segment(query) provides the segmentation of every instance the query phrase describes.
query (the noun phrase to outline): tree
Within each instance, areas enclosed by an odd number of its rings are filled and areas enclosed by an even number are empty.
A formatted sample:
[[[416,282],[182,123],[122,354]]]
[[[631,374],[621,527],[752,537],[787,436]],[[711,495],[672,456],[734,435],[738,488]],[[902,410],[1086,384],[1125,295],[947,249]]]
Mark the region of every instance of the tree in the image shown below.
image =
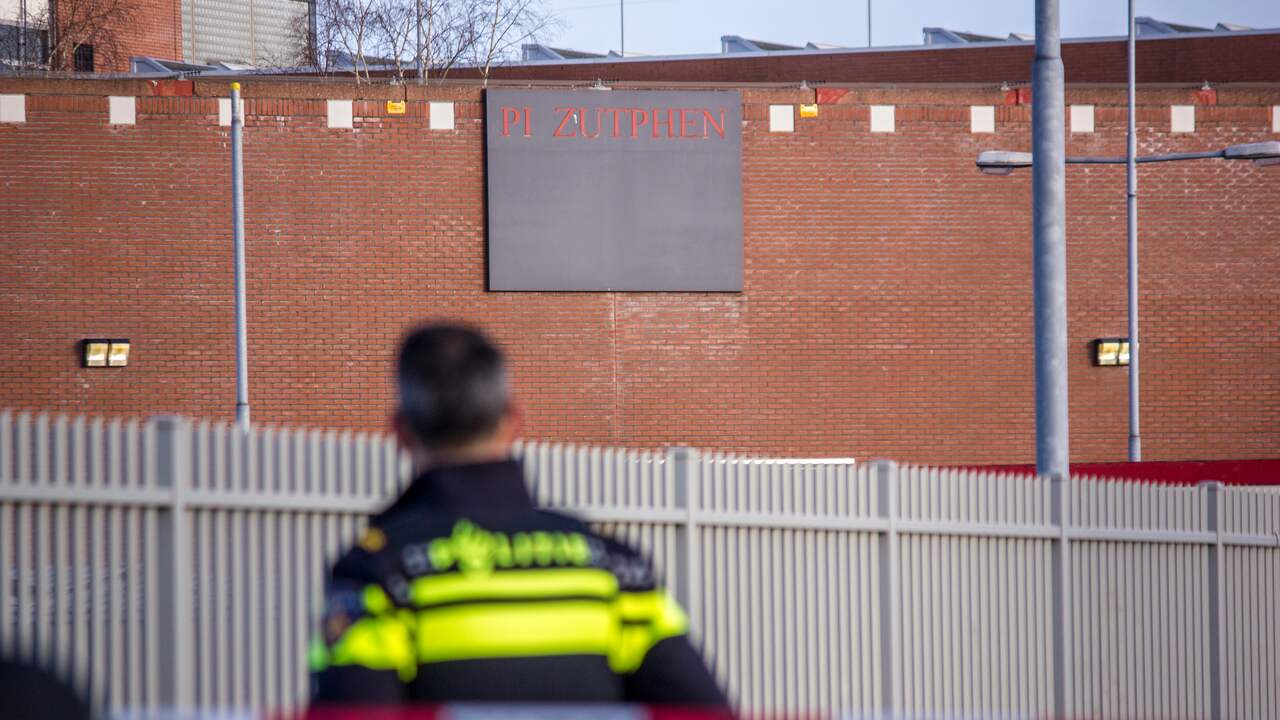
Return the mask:
[[[473,64],[487,80],[491,67],[513,56],[523,43],[534,41],[557,26],[556,20],[542,9],[542,0],[316,0],[312,18],[297,30],[298,55],[308,58],[306,64],[324,72],[352,72],[358,80],[369,80],[371,69],[381,69],[402,81],[415,72],[420,82],[445,78],[452,69],[462,64]]]
[[[526,43],[531,42],[558,25],[553,17],[542,10],[540,0],[473,0],[475,7],[475,19],[482,23],[479,41],[474,44],[473,62],[480,71],[486,85],[493,65],[509,58]]]

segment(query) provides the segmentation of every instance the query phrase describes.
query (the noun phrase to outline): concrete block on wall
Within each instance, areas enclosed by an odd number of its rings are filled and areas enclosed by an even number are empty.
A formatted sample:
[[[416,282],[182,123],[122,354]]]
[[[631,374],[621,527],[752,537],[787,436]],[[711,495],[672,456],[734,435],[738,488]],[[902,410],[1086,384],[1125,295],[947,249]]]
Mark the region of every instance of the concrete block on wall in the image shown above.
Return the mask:
[[[1070,112],[1071,132],[1076,133],[1093,133],[1095,130],[1094,117],[1094,105],[1070,105]]]
[[[794,107],[789,104],[784,105],[769,105],[769,128],[771,132],[794,132]]]
[[[1175,105],[1171,107],[1171,132],[1176,133],[1190,133],[1195,131],[1195,105]]]
[[[429,126],[431,130],[453,130],[455,127],[455,110],[453,102],[429,102]]]
[[[995,106],[971,106],[971,133],[995,133]]]
[[[9,123],[22,123],[26,122],[25,110],[25,95],[21,94],[0,94],[0,122]]]
[[[218,102],[219,104],[219,126],[231,126],[231,98],[220,98]],[[244,101],[242,97],[238,110],[240,120],[243,126],[245,116],[244,111]]]
[[[895,106],[891,105],[872,105],[870,108],[870,128],[871,132],[891,133],[895,131]]]
[[[353,128],[353,100],[328,100],[328,127],[333,128]]]
[[[131,125],[136,124],[136,98],[132,96],[109,96],[109,123],[113,125]]]

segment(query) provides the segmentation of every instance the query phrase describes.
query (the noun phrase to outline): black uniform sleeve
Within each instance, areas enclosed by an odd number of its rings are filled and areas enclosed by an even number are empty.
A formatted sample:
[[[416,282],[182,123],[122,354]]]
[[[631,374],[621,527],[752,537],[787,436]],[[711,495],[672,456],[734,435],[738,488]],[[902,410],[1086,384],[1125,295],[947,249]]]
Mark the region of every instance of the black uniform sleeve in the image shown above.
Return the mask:
[[[637,671],[624,677],[626,699],[631,702],[728,708],[728,701],[702,660],[685,635],[663,639],[649,650]]]
[[[369,553],[357,548],[349,553],[336,565],[327,584],[323,615],[310,652],[313,688],[312,704],[398,704],[404,700],[406,683],[412,680],[417,668],[413,647],[412,630],[396,609],[373,569]]]

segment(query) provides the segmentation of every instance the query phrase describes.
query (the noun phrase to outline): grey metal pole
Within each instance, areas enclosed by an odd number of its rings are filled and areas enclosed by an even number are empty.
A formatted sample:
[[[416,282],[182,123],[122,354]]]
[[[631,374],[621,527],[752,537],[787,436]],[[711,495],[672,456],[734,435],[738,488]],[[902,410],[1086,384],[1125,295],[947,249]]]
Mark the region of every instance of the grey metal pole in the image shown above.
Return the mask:
[[[242,123],[240,105],[240,83],[231,83],[231,138],[232,160],[232,195],[235,297],[236,351],[236,424],[246,431],[250,423],[250,409],[248,396],[247,343],[243,198]]]
[[[1037,471],[1041,474],[1068,477],[1069,461],[1065,239],[1064,71],[1060,51],[1059,0],[1036,0],[1036,52],[1033,67],[1033,285],[1034,301]]]
[[[623,57],[625,57],[625,0],[620,0],[620,52]]]
[[[415,0],[415,17],[416,39],[416,61],[418,73],[417,81],[420,85],[425,83],[426,76],[423,59],[422,16],[422,0]]]
[[[1128,264],[1127,284],[1128,300],[1128,335],[1130,346],[1129,383],[1128,388],[1129,422],[1128,461],[1133,462],[1141,461],[1140,404],[1140,361],[1138,288],[1137,217],[1137,197],[1136,86],[1136,45],[1135,0],[1128,1],[1128,111],[1127,160],[1127,242]]]
[[[867,23],[868,27],[867,44],[868,48],[872,47],[872,0],[867,0]]]

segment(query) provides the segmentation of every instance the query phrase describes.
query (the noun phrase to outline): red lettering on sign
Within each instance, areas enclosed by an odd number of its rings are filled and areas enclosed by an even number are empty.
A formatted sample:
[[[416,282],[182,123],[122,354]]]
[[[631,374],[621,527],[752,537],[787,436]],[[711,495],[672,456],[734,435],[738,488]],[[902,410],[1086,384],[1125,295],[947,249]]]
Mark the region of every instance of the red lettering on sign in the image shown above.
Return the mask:
[[[581,113],[582,121],[581,136],[586,139],[595,139],[600,136],[602,129],[602,120],[601,118],[602,112],[600,108],[595,108],[595,114],[596,126],[594,134],[589,133],[586,119],[587,113],[586,108],[582,108]]]
[[[616,108],[609,108],[605,111],[613,114],[613,130],[612,137],[616,138],[620,137],[620,117],[623,111],[622,109]]]
[[[648,115],[645,110],[638,108],[633,108],[628,111],[630,115],[631,125],[630,138],[637,138],[637,132],[639,127],[647,123]]]
[[[679,128],[679,137],[684,138],[697,137],[697,130],[696,125],[699,119],[697,114],[699,111],[692,109],[681,108],[678,112],[680,117]],[[693,129],[693,133],[688,133],[690,120],[694,123]],[[703,137],[706,138],[705,120],[703,123]]]
[[[560,123],[553,136],[557,138],[568,137],[576,137],[576,130],[570,131],[567,135],[563,132],[572,119],[576,121],[576,117],[577,109],[570,107],[558,107],[554,110],[559,113],[564,113]]]
[[[502,116],[502,134],[504,137],[509,136],[511,124],[514,122],[519,125],[521,114],[518,108],[502,106],[501,110]]]
[[[523,108],[524,116],[524,137],[531,137],[531,123],[530,119],[531,113],[531,109],[527,106]]]
[[[659,125],[663,122],[662,111],[655,107],[652,111],[652,135],[655,139],[659,137]],[[674,137],[673,119],[674,111],[668,108],[666,111],[665,123],[667,131],[667,138]]]
[[[714,130],[720,138],[724,138],[725,116],[725,111],[722,107],[719,111],[719,123],[717,123],[710,110],[703,110],[704,116],[704,137],[709,137],[708,127]]]

